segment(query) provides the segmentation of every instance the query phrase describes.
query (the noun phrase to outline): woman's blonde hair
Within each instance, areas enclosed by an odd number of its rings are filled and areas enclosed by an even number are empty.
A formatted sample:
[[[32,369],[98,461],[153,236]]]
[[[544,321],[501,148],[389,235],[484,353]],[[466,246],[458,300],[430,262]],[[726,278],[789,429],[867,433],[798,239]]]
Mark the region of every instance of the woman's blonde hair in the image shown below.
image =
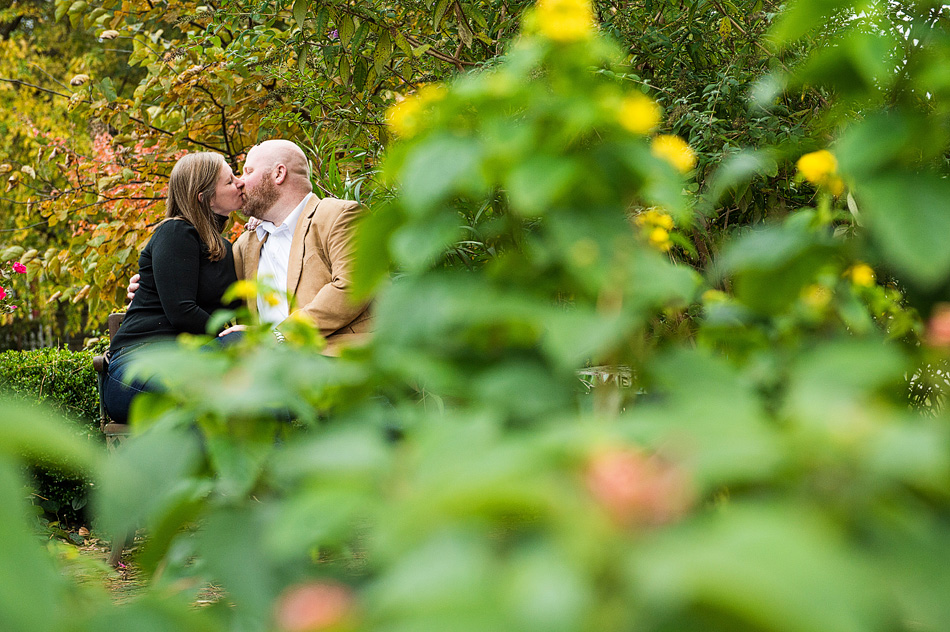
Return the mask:
[[[186,221],[196,228],[202,243],[207,247],[209,259],[217,261],[225,256],[225,245],[220,235],[225,219],[212,212],[211,205],[215,195],[218,178],[225,163],[223,155],[213,152],[197,152],[183,156],[173,167],[169,181],[166,208],[166,221],[179,219]]]

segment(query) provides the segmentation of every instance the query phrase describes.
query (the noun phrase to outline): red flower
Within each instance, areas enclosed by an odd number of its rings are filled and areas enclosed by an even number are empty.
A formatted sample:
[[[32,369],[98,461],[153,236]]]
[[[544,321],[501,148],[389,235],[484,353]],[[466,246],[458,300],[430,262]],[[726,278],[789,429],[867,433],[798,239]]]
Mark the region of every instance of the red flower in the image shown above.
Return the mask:
[[[14,262],[13,265],[13,271],[16,273],[26,273],[27,269],[26,268],[22,263],[18,262]]]
[[[0,287],[0,300],[2,300],[6,298],[7,296],[7,294],[4,288],[2,287]]]

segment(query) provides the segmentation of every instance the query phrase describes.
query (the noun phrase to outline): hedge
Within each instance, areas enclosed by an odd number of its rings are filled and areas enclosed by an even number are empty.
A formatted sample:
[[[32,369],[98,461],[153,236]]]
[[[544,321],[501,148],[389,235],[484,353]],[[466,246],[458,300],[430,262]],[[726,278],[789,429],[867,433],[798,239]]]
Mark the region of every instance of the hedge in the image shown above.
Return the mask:
[[[0,351],[0,398],[21,400],[38,403],[53,409],[75,422],[76,433],[90,441],[102,442],[102,437],[98,427],[98,395],[95,372],[92,367],[93,351],[73,351],[63,348],[47,348],[31,351]],[[34,491],[33,501],[44,510],[50,519],[66,524],[86,522],[84,509],[90,488],[88,481],[41,463],[36,463],[29,469]]]

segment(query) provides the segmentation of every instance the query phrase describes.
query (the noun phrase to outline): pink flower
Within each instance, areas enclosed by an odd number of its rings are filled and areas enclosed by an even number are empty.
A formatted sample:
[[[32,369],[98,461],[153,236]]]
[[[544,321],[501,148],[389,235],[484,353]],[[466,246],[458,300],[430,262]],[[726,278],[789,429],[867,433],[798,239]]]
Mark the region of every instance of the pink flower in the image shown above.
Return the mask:
[[[18,262],[14,262],[13,265],[13,271],[16,273],[26,273],[27,269],[26,268],[22,263]]]
[[[950,304],[946,303],[937,303],[932,310],[931,316],[927,324],[924,340],[931,347],[947,349],[950,348]]]
[[[2,287],[0,287],[0,300],[2,300],[6,298],[7,296],[7,294],[4,288]]]
[[[337,629],[353,614],[355,603],[354,595],[350,588],[333,582],[310,582],[294,586],[285,591],[278,600],[275,613],[279,630],[287,632],[317,632],[321,630]]]
[[[615,522],[623,526],[646,525],[659,525],[671,522],[685,514],[693,502],[693,493],[691,481],[686,471],[656,455],[648,455],[632,447],[616,447],[595,455],[588,464],[585,474],[587,486],[593,497]]]

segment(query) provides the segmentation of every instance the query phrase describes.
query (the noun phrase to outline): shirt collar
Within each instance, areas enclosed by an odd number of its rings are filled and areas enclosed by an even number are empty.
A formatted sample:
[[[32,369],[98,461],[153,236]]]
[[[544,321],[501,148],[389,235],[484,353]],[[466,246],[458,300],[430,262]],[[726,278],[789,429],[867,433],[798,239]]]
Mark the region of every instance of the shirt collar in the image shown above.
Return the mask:
[[[292,232],[295,228],[300,215],[307,203],[314,194],[309,192],[288,216],[279,227],[268,220],[263,220],[256,230],[257,237],[261,241],[265,240],[266,235],[283,233],[288,230]]]

